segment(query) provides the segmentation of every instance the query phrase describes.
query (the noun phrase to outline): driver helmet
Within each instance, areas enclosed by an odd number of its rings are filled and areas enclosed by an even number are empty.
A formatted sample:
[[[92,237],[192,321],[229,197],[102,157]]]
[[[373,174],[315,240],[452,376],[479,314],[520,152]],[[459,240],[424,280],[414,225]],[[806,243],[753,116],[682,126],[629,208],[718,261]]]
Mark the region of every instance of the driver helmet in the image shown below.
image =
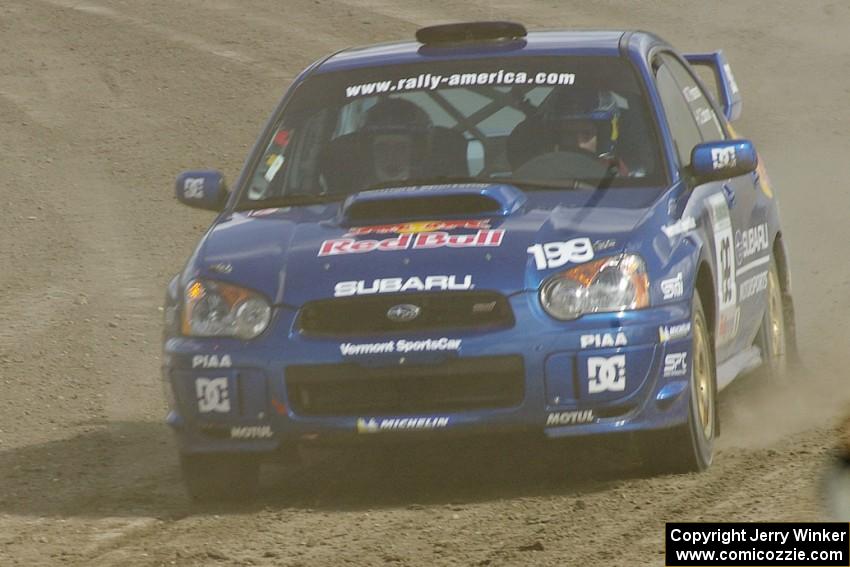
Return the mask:
[[[432,124],[428,114],[413,102],[398,98],[385,98],[374,105],[366,113],[364,125],[361,131],[365,134],[372,160],[374,180],[378,182],[399,181],[421,176],[420,168],[426,161],[429,150],[429,135]]]
[[[613,94],[607,91],[598,91],[594,89],[566,88],[557,90],[546,100],[543,112],[544,134],[549,144],[563,150],[585,150],[603,158],[614,157],[619,133],[619,108]]]

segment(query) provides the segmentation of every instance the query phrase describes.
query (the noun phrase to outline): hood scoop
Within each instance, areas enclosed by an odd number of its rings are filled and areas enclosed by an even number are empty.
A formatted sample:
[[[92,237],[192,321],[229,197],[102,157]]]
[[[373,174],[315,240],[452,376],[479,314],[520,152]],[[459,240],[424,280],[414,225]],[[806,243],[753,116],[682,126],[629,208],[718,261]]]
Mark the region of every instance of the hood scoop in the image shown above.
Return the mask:
[[[342,208],[343,222],[350,225],[355,224],[393,222],[408,220],[457,217],[506,216],[520,208],[526,199],[524,193],[515,187],[507,185],[471,184],[460,184],[456,185],[435,185],[381,189],[361,192],[348,197]]]

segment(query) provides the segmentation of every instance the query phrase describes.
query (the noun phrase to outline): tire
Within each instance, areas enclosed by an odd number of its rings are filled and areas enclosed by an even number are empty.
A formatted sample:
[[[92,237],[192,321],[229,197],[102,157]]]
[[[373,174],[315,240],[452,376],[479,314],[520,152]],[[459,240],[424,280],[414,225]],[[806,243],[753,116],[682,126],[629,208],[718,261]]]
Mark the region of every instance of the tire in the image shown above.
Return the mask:
[[[259,462],[257,458],[249,455],[235,454],[206,454],[192,455],[182,454],[180,458],[182,477],[188,493],[192,500],[205,503],[249,501],[255,497],[259,483]]]
[[[688,416],[686,423],[670,429],[651,433],[644,441],[643,452],[644,469],[653,474],[684,473],[703,471],[711,465],[718,423],[716,397],[716,373],[713,342],[699,296],[695,291],[692,303],[692,331],[693,341],[691,353]]]
[[[760,328],[755,343],[761,350],[763,363],[759,373],[767,379],[773,381],[787,380],[790,360],[789,351],[789,335],[786,323],[786,308],[780,282],[779,273],[775,260],[772,256],[768,273],[767,294],[767,303]]]
[[[831,521],[842,522],[850,521],[850,456],[842,449],[837,455],[833,456],[828,464],[819,484],[819,491],[823,505],[828,513]]]

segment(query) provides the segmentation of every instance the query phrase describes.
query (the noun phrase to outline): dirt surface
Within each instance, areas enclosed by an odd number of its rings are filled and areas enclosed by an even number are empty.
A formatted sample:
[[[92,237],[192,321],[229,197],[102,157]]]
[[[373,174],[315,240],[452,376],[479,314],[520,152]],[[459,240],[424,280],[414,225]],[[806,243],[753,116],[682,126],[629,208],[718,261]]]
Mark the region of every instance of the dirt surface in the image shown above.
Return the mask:
[[[824,516],[817,483],[836,439],[834,424],[850,395],[843,376],[849,358],[845,333],[850,273],[846,244],[850,239],[850,198],[845,175],[850,133],[850,6],[845,2],[686,2],[671,8],[652,2],[616,1],[574,2],[526,1],[256,0],[1,0],[0,9],[0,206],[0,388],[0,565],[362,565],[663,564],[663,523],[678,520],[815,520]],[[683,50],[725,49],[745,98],[739,131],[754,140],[765,159],[780,200],[794,278],[801,347],[807,368],[785,389],[744,382],[721,396],[722,437],[715,465],[706,474],[637,479],[616,466],[624,447],[579,447],[550,456],[551,447],[499,446],[488,450],[406,451],[394,455],[341,453],[296,472],[268,469],[258,502],[243,508],[199,508],[188,503],[180,484],[173,441],[164,423],[164,399],[159,381],[161,302],[167,280],[178,270],[212,217],[177,205],[172,196],[172,179],[182,169],[217,166],[233,180],[259,129],[295,74],[310,62],[344,46],[411,37],[419,25],[467,19],[513,19],[534,27],[633,27],[655,31]]]

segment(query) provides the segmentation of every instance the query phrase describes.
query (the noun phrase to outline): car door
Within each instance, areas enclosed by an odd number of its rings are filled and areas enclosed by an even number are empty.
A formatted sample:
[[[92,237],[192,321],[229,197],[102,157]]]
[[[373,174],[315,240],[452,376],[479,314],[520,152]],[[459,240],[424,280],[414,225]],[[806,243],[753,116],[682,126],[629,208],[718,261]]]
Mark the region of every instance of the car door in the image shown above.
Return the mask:
[[[746,272],[740,274],[741,262],[745,260],[741,244],[752,231],[759,232],[759,220],[755,217],[756,190],[752,176],[746,175],[691,187],[691,198],[703,199],[708,213],[704,218],[712,225],[712,251],[715,261],[715,284],[717,315],[715,319],[715,336],[718,365],[749,344],[758,327],[758,304],[750,293],[750,288],[739,290],[742,276],[750,276]],[[656,84],[675,144],[680,168],[684,172],[690,163],[692,148],[699,143],[727,139],[722,121],[705,92],[682,62],[671,52],[660,52],[653,60]]]

